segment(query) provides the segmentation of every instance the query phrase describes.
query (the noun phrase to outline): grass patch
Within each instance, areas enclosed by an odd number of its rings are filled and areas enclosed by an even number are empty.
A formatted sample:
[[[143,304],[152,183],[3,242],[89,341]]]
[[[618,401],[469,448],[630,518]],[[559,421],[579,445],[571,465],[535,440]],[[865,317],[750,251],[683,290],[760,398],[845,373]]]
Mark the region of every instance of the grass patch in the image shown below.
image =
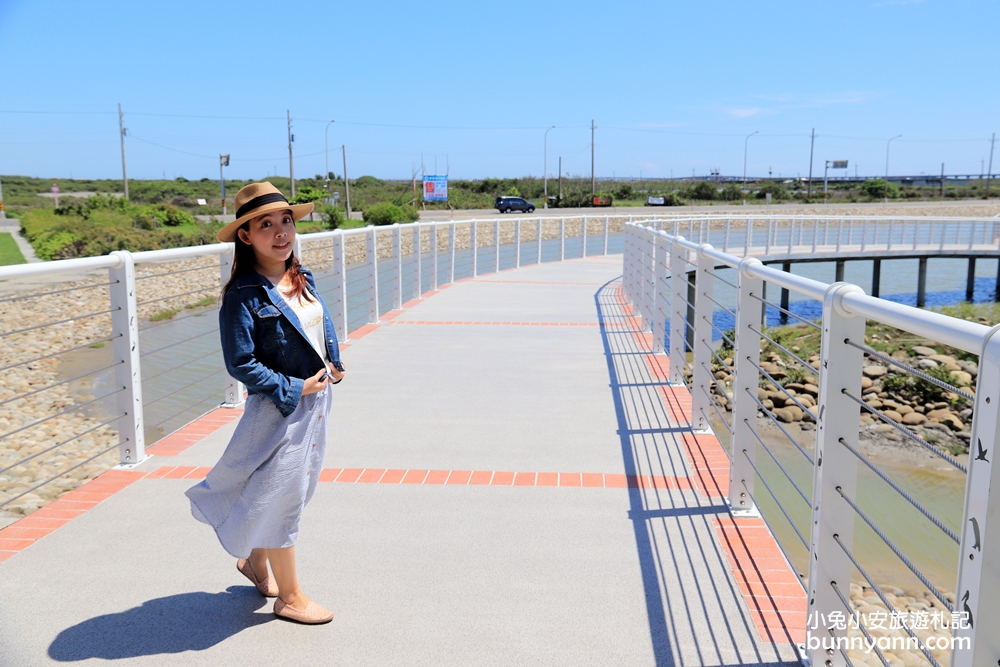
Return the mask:
[[[196,309],[215,305],[217,301],[215,297],[206,297],[185,306],[185,310],[192,310]]]
[[[5,265],[24,264],[26,261],[16,243],[11,233],[0,233],[0,265]]]
[[[89,348],[96,349],[100,349],[105,347],[105,342],[98,342],[88,346]]]
[[[151,321],[155,322],[167,320],[171,319],[181,312],[181,309],[177,308],[173,308],[171,309],[164,309],[153,314],[150,318]]]

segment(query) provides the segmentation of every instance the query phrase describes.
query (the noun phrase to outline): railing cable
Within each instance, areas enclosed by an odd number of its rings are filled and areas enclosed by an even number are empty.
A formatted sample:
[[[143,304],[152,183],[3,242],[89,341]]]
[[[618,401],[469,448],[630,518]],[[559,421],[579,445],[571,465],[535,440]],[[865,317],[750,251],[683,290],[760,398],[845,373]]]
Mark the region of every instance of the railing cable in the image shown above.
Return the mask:
[[[841,389],[841,393],[854,401],[863,408],[875,415],[885,423],[891,426],[906,437],[920,445],[935,455],[941,458],[960,470],[964,473],[967,473],[967,468],[960,462],[956,459],[932,446],[931,444],[921,439],[914,434],[907,428],[886,415],[878,409],[871,406],[845,389]]]
[[[929,520],[953,540],[956,544],[960,544],[960,539],[956,533],[950,529],[923,507],[897,484],[863,456],[856,448],[851,445],[842,437],[837,440],[850,451],[875,474],[885,482],[919,511]]]
[[[926,577],[911,562],[902,552],[874,523],[855,503],[852,499],[847,496],[841,487],[837,486],[836,491],[860,517],[921,582],[950,612],[954,611],[954,607]]]

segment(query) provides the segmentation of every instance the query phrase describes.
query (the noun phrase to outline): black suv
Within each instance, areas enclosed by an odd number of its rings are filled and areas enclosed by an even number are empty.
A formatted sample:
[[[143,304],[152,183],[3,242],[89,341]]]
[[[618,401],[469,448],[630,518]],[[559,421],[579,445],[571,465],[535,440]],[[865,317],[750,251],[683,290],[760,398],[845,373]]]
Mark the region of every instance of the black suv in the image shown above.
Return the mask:
[[[509,213],[512,211],[519,211],[531,213],[535,211],[535,205],[528,201],[520,197],[514,196],[496,196],[494,207],[501,213]]]

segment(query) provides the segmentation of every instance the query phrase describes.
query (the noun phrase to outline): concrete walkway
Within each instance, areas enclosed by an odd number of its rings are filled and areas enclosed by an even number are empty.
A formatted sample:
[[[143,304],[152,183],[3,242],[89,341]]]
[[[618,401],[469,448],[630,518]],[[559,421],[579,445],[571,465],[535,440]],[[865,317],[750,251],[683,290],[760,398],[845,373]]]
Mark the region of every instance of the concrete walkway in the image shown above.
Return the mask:
[[[0,533],[0,606],[0,665],[45,665],[58,662],[135,665],[754,665],[798,662],[791,641],[802,641],[806,599],[760,520],[730,520],[723,499],[728,473],[727,456],[714,438],[689,432],[687,393],[664,385],[665,359],[649,355],[649,343],[618,294],[621,257],[594,257],[507,271],[457,283],[406,307],[343,351],[349,374],[337,391],[323,482],[305,513],[297,551],[303,589],[338,615],[329,626],[305,627],[274,619],[270,604],[239,574],[209,528],[191,518],[183,492],[216,461],[236,426],[234,411],[218,410],[150,449],[154,456],[133,472],[112,471]]]

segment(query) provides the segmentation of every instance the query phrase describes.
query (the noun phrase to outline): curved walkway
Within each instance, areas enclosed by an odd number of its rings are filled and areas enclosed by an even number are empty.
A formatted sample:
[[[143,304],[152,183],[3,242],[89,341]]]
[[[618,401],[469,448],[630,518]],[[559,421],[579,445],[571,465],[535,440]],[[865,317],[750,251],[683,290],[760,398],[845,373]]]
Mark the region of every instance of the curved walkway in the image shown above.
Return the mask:
[[[112,471],[0,533],[0,651],[0,665],[40,665],[63,662],[163,665],[297,664],[304,665],[750,665],[798,662],[791,642],[803,640],[805,598],[761,520],[732,520],[724,508],[729,461],[714,437],[691,433],[687,420],[690,396],[664,384],[666,359],[649,354],[650,343],[618,293],[621,257],[592,257],[518,269],[459,282],[392,315],[344,350],[349,375],[337,394],[323,483],[305,513],[298,553],[303,588],[338,615],[328,627],[308,628],[277,620],[204,525],[192,520],[183,492],[215,462],[235,428],[236,411],[217,410],[150,449],[151,457],[135,471]]]

